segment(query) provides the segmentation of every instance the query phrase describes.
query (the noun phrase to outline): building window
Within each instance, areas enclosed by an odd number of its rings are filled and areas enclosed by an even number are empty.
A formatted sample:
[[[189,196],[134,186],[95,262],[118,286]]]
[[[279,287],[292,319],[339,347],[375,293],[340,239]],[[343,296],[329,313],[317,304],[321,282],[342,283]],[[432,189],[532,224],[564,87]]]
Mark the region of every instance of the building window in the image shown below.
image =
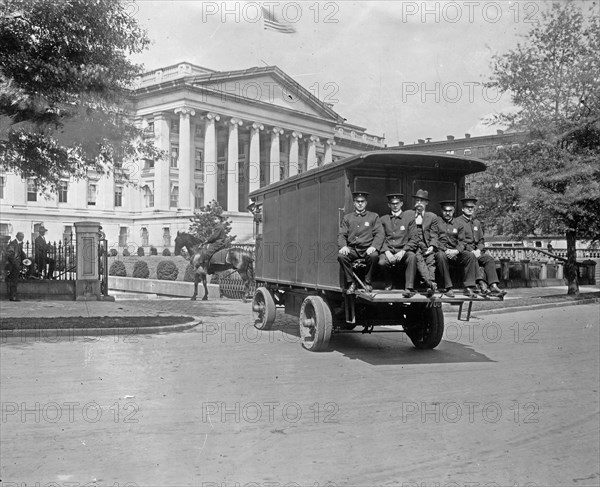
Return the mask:
[[[163,245],[166,247],[170,247],[171,243],[170,227],[164,227],[163,230]]]
[[[29,202],[33,202],[37,201],[37,192],[35,182],[33,179],[28,179],[27,182],[27,201]]]
[[[149,208],[154,207],[154,200],[153,187],[149,185],[145,185],[147,186],[144,186],[144,196],[145,204],[146,208]]]
[[[123,247],[127,246],[128,227],[120,227],[119,232],[119,246]]]
[[[143,169],[146,170],[153,169],[155,164],[155,161],[152,159],[144,159],[144,164]]]
[[[179,121],[178,119],[176,120],[171,120],[171,129],[170,127],[171,133],[178,134],[179,132]]]
[[[65,245],[69,245],[72,243],[73,233],[72,226],[70,225],[65,225],[64,227],[63,236],[63,240],[65,244]]]
[[[96,204],[97,192],[97,187],[96,183],[88,183],[87,200],[88,207],[89,206],[95,206]]]
[[[10,224],[6,223],[0,223],[0,235],[7,236],[9,236],[11,232],[10,231]]]
[[[141,230],[142,244],[142,246],[149,246],[149,233],[147,228],[145,227],[144,226]]]
[[[61,181],[59,182],[58,191],[58,202],[61,203],[67,203],[68,201],[68,182],[66,181]]]
[[[195,187],[195,208],[198,209],[202,208],[204,205],[204,195],[203,186],[197,184]]]
[[[114,200],[114,206],[117,207],[122,207],[122,201],[123,187],[121,186],[117,186],[115,187]]]
[[[0,176],[0,199],[4,199],[4,192],[6,183],[6,179],[5,176]]]
[[[171,189],[170,202],[170,207],[176,207],[178,206],[179,188],[177,185],[173,185]]]
[[[195,137],[203,137],[204,133],[203,128],[204,130],[204,126],[202,124],[198,123],[196,124],[195,125]]]
[[[198,171],[203,172],[204,168],[203,155],[203,151],[199,149],[195,149],[195,170]]]
[[[178,146],[173,145],[171,148],[170,165],[171,168],[177,168],[178,166],[179,149]]]

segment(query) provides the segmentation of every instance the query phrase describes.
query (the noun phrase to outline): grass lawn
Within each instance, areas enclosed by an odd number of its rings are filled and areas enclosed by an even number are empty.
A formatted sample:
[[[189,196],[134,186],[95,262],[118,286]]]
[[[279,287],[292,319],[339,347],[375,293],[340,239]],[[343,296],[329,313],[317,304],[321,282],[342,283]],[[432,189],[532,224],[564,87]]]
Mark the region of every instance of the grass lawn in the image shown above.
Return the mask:
[[[13,318],[8,318],[0,320],[0,330],[43,329],[76,329],[117,328],[154,327],[182,324],[192,322],[194,318],[187,316],[155,316],[123,317],[106,316],[102,317],[67,317],[45,318],[41,317]]]

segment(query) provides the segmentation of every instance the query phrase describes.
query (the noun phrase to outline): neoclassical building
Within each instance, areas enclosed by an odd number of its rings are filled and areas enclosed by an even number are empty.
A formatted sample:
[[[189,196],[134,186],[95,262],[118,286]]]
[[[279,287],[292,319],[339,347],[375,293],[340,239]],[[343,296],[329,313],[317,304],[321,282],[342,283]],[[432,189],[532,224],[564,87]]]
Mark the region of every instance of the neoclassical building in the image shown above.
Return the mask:
[[[233,222],[233,231],[240,243],[252,239],[252,217],[246,210],[249,192],[259,187],[356,153],[385,147],[383,138],[366,133],[364,128],[349,124],[326,103],[321,101],[276,66],[257,67],[234,71],[215,71],[185,62],[146,73],[136,79],[126,108],[147,137],[168,154],[164,160],[144,160],[124,165],[108,177],[89,172],[87,180],[64,180],[58,193],[48,199],[36,193],[33,181],[24,180],[11,173],[0,174],[0,233],[13,235],[22,230],[30,241],[42,222],[48,230],[48,239],[57,241],[73,232],[73,222],[87,220],[100,221],[111,247],[128,247],[133,251],[139,246],[172,247],[177,230],[187,230],[194,210],[215,199],[219,202]],[[127,173],[132,184],[125,184],[122,174]]]

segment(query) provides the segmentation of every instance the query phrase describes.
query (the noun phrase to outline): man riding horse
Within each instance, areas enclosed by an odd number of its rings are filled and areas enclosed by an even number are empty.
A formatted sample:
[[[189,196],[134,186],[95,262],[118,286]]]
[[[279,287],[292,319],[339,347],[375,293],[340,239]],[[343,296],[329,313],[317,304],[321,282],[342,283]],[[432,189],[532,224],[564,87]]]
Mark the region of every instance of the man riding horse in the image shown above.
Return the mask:
[[[226,247],[226,233],[225,228],[220,217],[215,218],[216,227],[210,237],[206,240],[205,244],[206,246],[201,249],[199,255],[200,263],[204,268],[208,268],[209,261],[214,254],[220,250]]]

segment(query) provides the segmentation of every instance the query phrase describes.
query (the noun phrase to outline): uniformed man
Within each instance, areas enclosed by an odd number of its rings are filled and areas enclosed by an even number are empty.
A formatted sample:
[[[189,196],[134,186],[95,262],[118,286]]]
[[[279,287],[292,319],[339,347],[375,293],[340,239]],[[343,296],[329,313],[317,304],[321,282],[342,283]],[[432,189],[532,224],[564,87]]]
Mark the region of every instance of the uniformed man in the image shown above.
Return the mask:
[[[432,297],[437,287],[435,280],[435,255],[438,245],[438,218],[436,214],[425,211],[429,202],[428,191],[419,189],[413,197],[415,202],[414,209],[407,212],[414,221],[417,228],[417,233],[419,238],[418,247],[415,253],[417,269],[425,282],[427,287],[427,296]]]
[[[473,253],[465,250],[465,226],[464,219],[456,219],[454,216],[456,205],[454,201],[440,201],[442,214],[438,222],[439,231],[438,250],[435,255],[437,269],[443,282],[444,289],[439,290],[448,297],[454,297],[453,284],[450,275],[450,264],[459,266],[463,271],[463,280],[465,288],[465,295],[473,297],[476,284],[476,279],[478,268],[477,259]]]
[[[414,220],[408,213],[402,211],[403,195],[399,193],[387,194],[388,203],[391,213],[380,218],[385,234],[385,238],[379,258],[379,265],[383,270],[386,290],[391,290],[393,286],[392,279],[392,270],[404,271],[405,281],[405,288],[410,296],[415,295],[414,284],[416,269],[416,256],[414,252],[418,246],[418,235]]]
[[[49,255],[53,249],[51,245],[46,240],[45,234],[47,230],[44,225],[40,225],[38,229],[39,234],[34,241],[34,259],[40,279],[43,275],[48,279],[53,279],[53,276],[56,264],[56,260]]]
[[[358,191],[352,193],[353,197],[354,212],[345,215],[341,224],[338,236],[339,253],[337,258],[343,271],[344,287],[349,294],[356,292],[356,283],[353,275],[352,266],[353,261],[360,258],[366,259],[367,271],[364,284],[367,292],[372,291],[372,275],[378,260],[378,253],[382,246],[384,238],[384,233],[379,216],[373,212],[366,211],[368,192]]]
[[[215,217],[215,226],[213,231],[205,243],[205,247],[202,248],[200,254],[200,261],[205,269],[207,266],[212,256],[221,249],[225,248],[227,235],[222,221],[220,217]]]
[[[480,287],[480,292],[484,295],[489,294],[501,296],[507,293],[498,287],[499,280],[497,274],[494,258],[485,252],[485,246],[483,230],[481,222],[474,217],[475,210],[476,198],[468,197],[461,199],[462,207],[462,215],[465,231],[465,235],[464,240],[465,250],[472,252],[483,272],[477,276],[477,281]]]

